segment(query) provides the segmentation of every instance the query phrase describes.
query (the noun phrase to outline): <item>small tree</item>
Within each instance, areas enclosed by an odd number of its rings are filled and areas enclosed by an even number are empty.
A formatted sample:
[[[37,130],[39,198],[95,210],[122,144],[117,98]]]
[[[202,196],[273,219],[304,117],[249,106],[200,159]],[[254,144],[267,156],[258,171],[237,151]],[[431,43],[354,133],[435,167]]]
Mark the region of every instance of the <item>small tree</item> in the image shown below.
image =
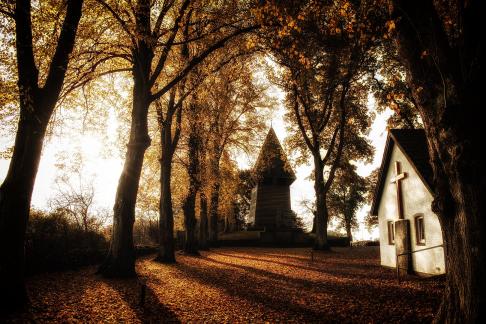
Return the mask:
[[[345,229],[350,245],[353,239],[352,232],[358,225],[356,217],[356,213],[360,207],[364,205],[366,201],[366,192],[367,188],[365,179],[356,173],[356,167],[348,162],[344,162],[340,167],[336,173],[335,179],[328,195],[328,201],[330,217],[338,220],[339,227]]]

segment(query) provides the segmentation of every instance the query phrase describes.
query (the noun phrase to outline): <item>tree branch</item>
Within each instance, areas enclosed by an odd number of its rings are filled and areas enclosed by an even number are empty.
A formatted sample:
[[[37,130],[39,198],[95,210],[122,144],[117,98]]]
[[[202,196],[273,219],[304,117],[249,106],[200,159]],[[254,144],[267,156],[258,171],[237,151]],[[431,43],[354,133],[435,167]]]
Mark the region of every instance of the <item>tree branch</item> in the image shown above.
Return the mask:
[[[54,108],[63,84],[69,60],[69,57],[74,47],[76,34],[81,15],[83,0],[73,0],[68,2],[67,10],[55,52],[49,67],[49,71],[46,80],[45,84],[42,90],[44,103]]]
[[[185,0],[181,7],[178,14],[177,18],[175,19],[173,28],[166,45],[164,48],[158,61],[155,69],[149,81],[149,87],[152,87],[155,83],[163,68],[167,59],[169,53],[173,45],[175,38],[180,27],[181,22],[187,8],[191,0]]]
[[[156,100],[166,93],[170,89],[182,79],[196,66],[200,63],[210,54],[214,51],[224,46],[226,42],[235,37],[241,34],[249,32],[258,28],[258,26],[250,26],[245,28],[238,30],[231,34],[224,37],[205,50],[204,52],[199,55],[195,57],[188,63],[184,69],[161,89],[155,93],[151,97],[151,101]]]

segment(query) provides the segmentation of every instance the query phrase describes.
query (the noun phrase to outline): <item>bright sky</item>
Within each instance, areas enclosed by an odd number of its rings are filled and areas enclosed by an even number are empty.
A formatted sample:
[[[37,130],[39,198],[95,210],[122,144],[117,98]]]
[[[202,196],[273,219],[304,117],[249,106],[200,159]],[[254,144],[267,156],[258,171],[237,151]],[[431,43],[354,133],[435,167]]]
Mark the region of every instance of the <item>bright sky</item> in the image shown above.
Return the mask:
[[[60,171],[55,165],[59,163],[59,157],[63,155],[71,158],[79,154],[83,157],[83,176],[86,182],[92,180],[95,190],[95,202],[96,208],[105,208],[111,210],[114,202],[115,193],[122,167],[123,161],[116,152],[111,151],[106,147],[114,144],[106,142],[106,138],[116,138],[118,123],[115,112],[111,109],[105,129],[99,129],[95,132],[80,132],[75,129],[71,131],[67,130],[60,136],[54,136],[45,143],[42,157],[32,198],[32,206],[41,209],[48,208],[49,199],[56,194],[56,188],[55,180]],[[304,218],[305,223],[310,227],[313,218],[300,204],[303,199],[314,200],[313,182],[305,179],[312,173],[312,164],[295,167],[297,180],[291,185],[292,209]],[[358,171],[361,175],[366,176],[380,165],[386,138],[386,120],[390,115],[390,111],[378,115],[372,126],[369,137],[376,150],[373,164],[358,166]],[[266,123],[269,128],[271,123],[282,145],[287,135],[286,126],[283,118],[285,111],[283,105],[284,93],[276,87],[270,87],[270,94],[278,99],[278,104],[271,120]],[[378,233],[376,229],[371,234],[362,224],[359,229],[353,234],[357,240],[363,239],[378,238]],[[0,159],[0,182],[2,182],[7,172],[9,160]],[[243,168],[251,167],[254,162],[243,156],[237,159],[238,165]],[[7,139],[0,139],[0,151],[12,145],[14,137]],[[365,206],[358,213],[358,221],[362,221],[369,210],[369,206]],[[372,110],[374,103],[370,98],[369,105]]]

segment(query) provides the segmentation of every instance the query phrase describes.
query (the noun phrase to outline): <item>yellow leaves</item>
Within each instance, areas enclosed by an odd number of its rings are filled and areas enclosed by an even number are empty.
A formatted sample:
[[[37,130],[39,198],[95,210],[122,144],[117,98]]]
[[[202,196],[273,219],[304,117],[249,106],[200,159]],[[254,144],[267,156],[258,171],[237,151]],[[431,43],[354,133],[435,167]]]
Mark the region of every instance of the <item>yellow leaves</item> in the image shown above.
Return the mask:
[[[387,30],[388,33],[392,33],[394,31],[396,27],[395,22],[394,20],[388,20],[385,25],[387,29]]]
[[[248,38],[246,44],[246,48],[249,50],[253,49],[254,47],[255,49],[256,44],[253,38]]]
[[[310,262],[309,248],[286,249],[272,248],[217,248],[209,252],[202,252],[202,257],[177,256],[177,264],[169,265],[154,262],[152,256],[137,260],[137,273],[147,281],[147,292],[144,306],[139,306],[140,288],[136,279],[105,279],[94,274],[95,268],[88,268],[78,271],[44,274],[27,279],[32,301],[31,315],[35,319],[17,318],[15,322],[47,322],[51,323],[80,322],[122,322],[126,323],[163,322],[201,323],[206,322],[256,323],[271,322],[321,322],[327,318],[337,322],[385,322],[394,316],[413,322],[430,322],[434,316],[429,309],[435,309],[440,301],[443,280],[439,279],[423,281],[411,277],[397,289],[396,280],[389,270],[379,267],[379,251],[372,247],[357,247],[352,249],[344,248],[334,248],[332,253],[314,252],[314,261]],[[377,301],[377,293],[382,297]],[[404,292],[409,298],[403,298]]]

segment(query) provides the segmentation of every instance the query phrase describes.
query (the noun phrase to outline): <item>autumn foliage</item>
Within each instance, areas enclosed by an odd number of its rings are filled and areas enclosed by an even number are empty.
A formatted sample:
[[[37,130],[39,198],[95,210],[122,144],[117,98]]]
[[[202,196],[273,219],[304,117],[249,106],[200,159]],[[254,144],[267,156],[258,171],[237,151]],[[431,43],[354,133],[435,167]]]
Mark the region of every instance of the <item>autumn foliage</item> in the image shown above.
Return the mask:
[[[440,301],[440,294],[443,284],[442,279],[421,279],[410,277],[398,285],[394,271],[382,268],[379,264],[379,253],[375,247],[358,248],[336,248],[334,252],[317,252],[311,262],[309,249],[285,249],[256,248],[215,249],[196,258],[178,254],[178,264],[164,265],[152,261],[152,257],[142,259],[137,262],[137,268],[140,278],[127,280],[105,279],[94,275],[94,268],[87,268],[78,272],[68,272],[41,275],[29,278],[28,284],[32,293],[33,307],[29,314],[24,315],[23,320],[33,320],[39,322],[160,322],[263,322],[381,322],[430,322]],[[140,305],[140,281],[147,285],[144,306]]]

